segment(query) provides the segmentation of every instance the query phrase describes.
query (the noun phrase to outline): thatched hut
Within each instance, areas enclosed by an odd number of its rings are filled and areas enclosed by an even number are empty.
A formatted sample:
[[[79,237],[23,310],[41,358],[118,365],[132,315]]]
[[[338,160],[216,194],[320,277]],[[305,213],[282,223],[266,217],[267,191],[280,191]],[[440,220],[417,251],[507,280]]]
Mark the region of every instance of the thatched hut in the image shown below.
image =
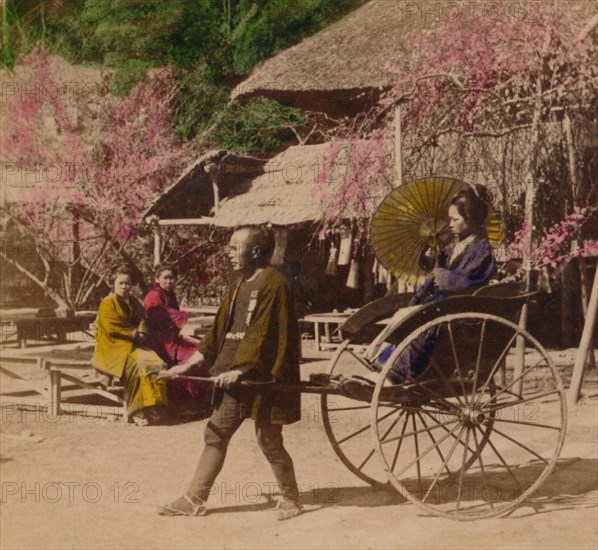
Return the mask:
[[[385,67],[388,62],[397,63],[408,58],[410,49],[404,37],[410,32],[435,25],[439,18],[446,16],[446,7],[426,0],[400,1],[373,0],[352,13],[336,24],[297,45],[279,53],[256,68],[247,79],[240,83],[231,93],[231,100],[247,99],[260,96],[305,109],[329,113],[332,117],[352,115],[375,103],[383,89],[389,86],[391,79]]]
[[[328,192],[320,195],[316,182],[324,163],[330,143],[321,144],[291,147],[267,161],[233,154],[225,150],[217,150],[206,154],[189,166],[180,178],[153,202],[144,214],[145,220],[154,226],[155,244],[155,261],[159,262],[160,232],[163,226],[210,226],[226,230],[242,224],[267,224],[273,228],[278,244],[272,261],[292,278],[300,279],[313,309],[325,309],[346,305],[359,305],[371,297],[373,285],[370,258],[368,274],[364,265],[359,289],[347,289],[345,285],[350,266],[350,259],[325,275],[332,241],[339,242],[339,235],[328,234],[328,240],[316,237],[329,200],[333,197],[336,186],[345,175],[347,154],[340,153],[321,186]],[[372,208],[382,197],[371,197]]]

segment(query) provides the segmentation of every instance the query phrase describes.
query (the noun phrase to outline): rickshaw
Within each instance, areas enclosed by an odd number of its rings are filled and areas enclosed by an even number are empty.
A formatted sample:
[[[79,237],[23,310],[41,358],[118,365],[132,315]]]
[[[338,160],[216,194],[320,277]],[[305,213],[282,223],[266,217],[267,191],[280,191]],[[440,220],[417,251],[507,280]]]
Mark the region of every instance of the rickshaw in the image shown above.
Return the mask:
[[[517,322],[521,306],[534,295],[496,297],[491,294],[512,290],[497,286],[470,296],[457,296],[419,307],[403,318],[391,322],[383,328],[384,340],[397,346],[379,373],[370,402],[358,401],[328,387],[321,395],[323,423],[332,447],[345,466],[359,478],[373,485],[388,482],[408,500],[429,514],[461,520],[470,520],[506,515],[534,493],[554,468],[563,444],[566,431],[566,399],[559,372],[543,346]],[[347,338],[336,350],[330,360],[327,373],[331,378],[340,372],[345,377],[372,373],[377,367],[370,347],[364,354],[350,346],[367,327],[392,311],[397,301],[383,299],[367,305],[347,320],[341,328]],[[422,336],[432,333],[436,339],[425,370],[416,377],[408,377],[401,385],[388,385],[387,376],[393,362]]]
[[[352,315],[340,328],[346,339],[331,357],[327,373],[329,379],[366,376],[377,380],[367,403],[327,391],[322,394],[323,424],[337,457],[358,477],[372,485],[389,482],[403,497],[430,514],[462,520],[504,516],[533,494],[555,467],[566,433],[566,399],[559,373],[545,348],[525,329],[526,313],[520,315],[537,293],[521,291],[516,282],[484,286],[467,295],[459,295],[405,310],[406,298],[399,294],[373,301]],[[370,241],[379,261],[398,277],[417,282],[419,257],[425,246],[442,246],[446,241],[446,213],[450,198],[467,184],[451,178],[423,178],[394,189],[377,208],[370,225]],[[409,376],[400,384],[390,384],[387,377],[393,364],[412,349],[420,349],[425,367],[414,376]],[[489,242],[500,243],[502,236],[499,216],[490,208],[487,229]],[[381,367],[376,359],[383,342],[395,346],[391,355]],[[376,335],[363,352],[355,343],[368,343],[373,328]]]

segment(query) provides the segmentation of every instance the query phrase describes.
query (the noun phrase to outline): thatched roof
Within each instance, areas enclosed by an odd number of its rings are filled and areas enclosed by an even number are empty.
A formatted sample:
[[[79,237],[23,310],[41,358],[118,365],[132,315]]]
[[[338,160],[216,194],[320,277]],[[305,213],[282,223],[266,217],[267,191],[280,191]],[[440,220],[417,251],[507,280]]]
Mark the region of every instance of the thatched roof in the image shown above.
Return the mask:
[[[412,50],[409,37],[419,31],[435,27],[451,16],[456,3],[427,0],[372,0],[339,22],[297,45],[279,53],[255,68],[248,78],[239,84],[231,93],[231,101],[261,96],[299,107],[340,115],[350,115],[373,103],[383,89],[391,84],[390,74],[385,70],[386,63],[400,64],[408,60]],[[487,9],[488,16],[503,12],[512,16],[534,16],[525,10],[540,9],[533,3],[529,9],[522,3],[506,3],[502,7],[494,0],[480,0],[471,3],[471,8],[477,10]],[[588,0],[569,0],[568,7],[582,21],[586,21],[595,11],[595,2]]]
[[[210,164],[214,164],[219,170],[218,179],[219,195],[221,200],[227,197],[232,193],[239,193],[249,188],[249,182],[257,175],[263,173],[263,166],[266,161],[261,159],[236,155],[224,149],[210,151],[199,158],[186,168],[182,175],[168,188],[152,202],[142,217],[155,216],[161,219],[184,219],[197,218],[210,215],[214,206],[214,198],[211,175],[204,169]]]
[[[373,0],[331,27],[295,46],[283,51],[266,61],[232,91],[231,100],[260,95],[299,106],[329,111],[339,99],[361,102],[375,96],[383,88],[389,85],[390,77],[384,66],[389,62],[397,63],[409,56],[409,45],[403,39],[407,33],[429,26],[435,22],[430,3],[425,0],[396,1],[382,0]]]
[[[270,223],[274,225],[289,225],[322,219],[325,206],[314,189],[317,173],[324,163],[326,153],[330,147],[329,143],[315,145],[293,146],[271,159],[265,164],[263,173],[252,181],[248,190],[242,194],[231,196],[223,201],[213,221],[214,225],[226,227],[233,227],[240,224],[259,224]],[[329,193],[333,193],[335,182],[339,182],[345,167],[340,159],[335,163],[334,180],[324,182]]]
[[[286,226],[322,220],[328,204],[334,197],[338,186],[345,178],[349,151],[343,147],[327,171],[327,175],[320,188],[316,185],[316,179],[327,160],[326,156],[331,144],[325,144],[293,146],[267,161],[234,155],[225,150],[212,151],[194,162],[174,184],[156,199],[144,214],[144,219],[156,214],[161,220],[194,220],[193,223],[206,224],[222,227],[233,227],[243,224],[268,224]],[[220,202],[218,210],[214,211],[211,179],[203,168],[211,162],[220,166],[221,173],[219,178]],[[381,189],[381,195],[370,197],[372,209],[382,198],[387,190]]]

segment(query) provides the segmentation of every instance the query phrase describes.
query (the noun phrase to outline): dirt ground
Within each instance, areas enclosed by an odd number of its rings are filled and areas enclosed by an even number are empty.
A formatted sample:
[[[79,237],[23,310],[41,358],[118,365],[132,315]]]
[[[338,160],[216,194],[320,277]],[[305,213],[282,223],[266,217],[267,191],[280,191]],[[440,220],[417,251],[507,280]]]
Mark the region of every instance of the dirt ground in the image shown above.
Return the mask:
[[[224,469],[219,477],[207,516],[194,518],[158,516],[155,506],[181,496],[193,472],[201,448],[204,420],[174,425],[139,428],[108,420],[64,415],[55,420],[43,412],[21,411],[6,405],[7,379],[2,375],[4,404],[1,421],[1,464],[2,498],[0,521],[0,545],[2,549],[26,549],[287,548],[598,548],[598,389],[594,378],[586,381],[584,401],[569,411],[568,434],[556,469],[532,498],[506,518],[461,522],[429,516],[401,498],[392,488],[368,486],[347,470],[334,453],[324,433],[317,395],[303,396],[303,421],[285,428],[285,443],[295,463],[306,514],[285,522],[276,521],[273,509],[276,494],[271,473],[255,442],[252,422],[246,422],[232,441]],[[312,350],[312,361],[303,366],[304,373],[323,371],[327,363]],[[573,365],[573,350],[556,353],[560,365]]]

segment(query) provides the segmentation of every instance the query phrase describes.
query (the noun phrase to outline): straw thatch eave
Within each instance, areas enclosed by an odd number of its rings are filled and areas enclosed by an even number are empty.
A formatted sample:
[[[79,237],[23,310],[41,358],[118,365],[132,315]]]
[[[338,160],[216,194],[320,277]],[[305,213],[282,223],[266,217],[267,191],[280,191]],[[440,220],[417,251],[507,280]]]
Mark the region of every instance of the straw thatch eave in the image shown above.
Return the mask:
[[[237,194],[224,199],[217,214],[213,218],[212,222],[215,226],[232,227],[243,224],[270,224],[280,226],[287,226],[322,220],[326,205],[315,189],[316,177],[324,163],[330,143],[313,145],[293,146],[268,161],[264,167],[264,173],[252,180],[248,190],[242,194]],[[335,164],[334,179],[324,182],[329,194],[334,193],[334,187],[340,180],[346,169],[346,164],[338,158]]]
[[[186,168],[182,175],[168,188],[153,201],[143,214],[144,219],[155,216],[160,219],[191,219],[211,215],[215,202],[211,175],[205,169],[211,165],[217,172],[217,178],[220,200],[234,193],[242,192],[247,189],[252,178],[263,172],[263,167],[266,161],[262,159],[237,155],[225,149],[211,150],[199,158]]]
[[[380,93],[392,84],[392,76],[385,68],[388,63],[402,65],[409,61],[413,48],[409,38],[415,33],[434,28],[454,15],[453,9],[460,3],[437,0],[372,0],[337,23],[296,45],[273,56],[254,69],[250,75],[231,92],[231,101],[262,96],[309,110],[318,110],[332,114],[351,115],[375,102]],[[500,14],[509,17],[533,17],[534,10],[541,9],[541,3],[523,0],[519,2],[498,2],[494,0],[479,0],[464,3],[470,15],[480,13],[490,17]],[[596,3],[592,0],[567,0],[567,7],[580,22],[587,22],[586,28],[591,32]]]

